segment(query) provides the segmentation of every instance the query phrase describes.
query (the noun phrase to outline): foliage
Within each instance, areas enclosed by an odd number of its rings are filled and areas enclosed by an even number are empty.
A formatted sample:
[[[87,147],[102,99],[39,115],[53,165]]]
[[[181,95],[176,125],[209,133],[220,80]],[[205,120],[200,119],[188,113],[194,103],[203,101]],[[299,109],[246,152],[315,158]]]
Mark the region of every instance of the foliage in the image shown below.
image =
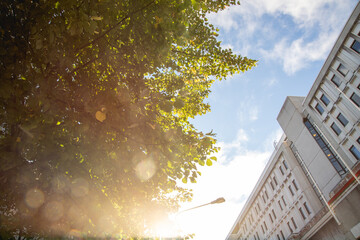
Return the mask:
[[[214,134],[199,132],[189,123],[189,119],[209,111],[209,106],[204,101],[214,80],[221,80],[230,75],[248,70],[255,65],[255,61],[235,54],[230,49],[222,49],[217,38],[217,31],[206,19],[206,13],[216,12],[232,4],[239,4],[234,0],[215,0],[211,1],[187,0],[66,0],[59,1],[33,0],[5,0],[0,2],[0,161],[0,231],[15,235],[81,235],[102,236],[106,234],[142,235],[151,229],[156,220],[161,219],[167,211],[175,211],[180,201],[191,200],[191,192],[177,185],[177,180],[196,182],[198,175],[197,165],[211,165],[215,158],[209,156],[216,151]]]

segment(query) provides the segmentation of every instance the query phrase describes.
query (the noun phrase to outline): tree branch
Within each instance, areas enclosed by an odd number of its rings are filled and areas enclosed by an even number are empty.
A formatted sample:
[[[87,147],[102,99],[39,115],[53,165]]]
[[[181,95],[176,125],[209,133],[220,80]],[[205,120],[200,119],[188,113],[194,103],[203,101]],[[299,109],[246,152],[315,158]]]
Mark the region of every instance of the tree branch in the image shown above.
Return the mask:
[[[75,51],[78,53],[83,49],[93,44],[98,41],[106,35],[111,31],[117,27],[124,21],[129,18],[133,15],[147,8],[154,3],[155,3],[155,0],[152,1],[143,7],[129,14],[123,18],[117,23],[101,34],[99,36],[88,43],[82,46],[78,49]]]

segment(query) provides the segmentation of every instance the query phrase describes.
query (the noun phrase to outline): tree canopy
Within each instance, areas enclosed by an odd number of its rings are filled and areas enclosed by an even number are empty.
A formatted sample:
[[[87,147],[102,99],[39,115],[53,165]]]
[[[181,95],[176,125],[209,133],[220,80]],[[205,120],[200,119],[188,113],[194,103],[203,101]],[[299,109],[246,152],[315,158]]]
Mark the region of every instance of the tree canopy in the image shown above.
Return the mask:
[[[211,165],[216,158],[212,155],[217,149],[213,133],[201,133],[188,120],[209,111],[210,107],[205,101],[212,83],[255,66],[256,61],[235,54],[229,49],[222,49],[217,37],[219,31],[206,20],[207,14],[238,3],[233,0],[40,0],[2,0],[0,4],[0,203],[0,234],[32,236],[79,235],[99,236],[112,235],[141,236],[152,230],[153,224],[167,212],[177,210],[179,202],[190,200],[192,195],[189,190],[179,186],[178,180],[195,182],[200,173],[198,166]]]

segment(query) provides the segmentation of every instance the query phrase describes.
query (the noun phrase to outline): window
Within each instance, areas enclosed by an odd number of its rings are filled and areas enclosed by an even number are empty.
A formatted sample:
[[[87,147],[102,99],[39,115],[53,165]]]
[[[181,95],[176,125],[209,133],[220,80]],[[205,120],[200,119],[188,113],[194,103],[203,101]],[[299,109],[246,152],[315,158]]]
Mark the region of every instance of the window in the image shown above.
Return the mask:
[[[348,70],[344,65],[340,63],[340,64],[337,69],[338,72],[344,76],[347,74]]]
[[[272,223],[273,223],[273,219],[270,213],[269,212],[269,217]]]
[[[273,179],[276,186],[278,185],[278,183],[276,177],[274,175]],[[360,139],[360,138],[359,137],[359,139]]]
[[[257,239],[260,240],[258,233],[257,231],[256,233]]]
[[[351,46],[351,50],[352,49],[358,53],[360,54],[360,43],[356,40],[355,39]]]
[[[259,203],[257,203],[258,210],[261,211],[261,209]]]
[[[272,190],[274,190],[274,186],[271,180],[270,183]]]
[[[280,240],[281,240],[279,234],[277,234],[277,239]]]
[[[360,152],[353,144],[349,150],[350,150],[350,151],[354,156],[357,160],[360,160]]]
[[[360,106],[360,99],[359,95],[358,95],[355,93],[353,93],[350,98],[359,108]]]
[[[331,102],[330,101],[323,93],[320,99],[321,99],[321,101],[326,105],[324,106],[329,106],[327,105]]]
[[[291,233],[293,233],[293,229],[291,227],[289,222],[287,222],[287,225]]]
[[[288,169],[288,166],[286,161],[284,159],[283,164],[286,170]]]
[[[280,200],[278,200],[278,203],[281,210],[283,210],[283,208],[281,204]]]
[[[295,180],[295,179],[292,181],[294,187],[297,192],[298,188],[296,181]]]
[[[360,136],[357,140],[358,144],[360,144]]]
[[[287,206],[286,202],[283,195],[282,197],[281,197],[281,198],[284,204],[284,206]]]
[[[334,123],[332,123],[331,127],[332,129],[336,134],[337,135],[339,136],[341,132],[341,129]]]
[[[269,199],[268,195],[266,190],[265,189],[264,193],[265,191],[266,199]]]
[[[264,224],[264,226],[267,231],[268,229],[265,221],[263,222]]]
[[[332,78],[331,79],[331,80],[338,88],[341,84],[341,80],[338,76],[334,74]]]
[[[317,104],[315,107],[315,108],[320,114],[321,116],[323,114],[324,110],[322,106],[318,103]]]
[[[306,219],[306,217],[301,207],[300,206],[299,211],[301,215],[304,220]]]
[[[266,201],[264,195],[262,195],[263,202],[266,203]]]
[[[335,156],[330,149],[323,138],[321,137],[315,128],[310,122],[308,119],[305,119],[304,123],[310,133],[314,138],[329,160],[340,176],[343,176],[346,172],[344,167],[343,167]]]
[[[279,166],[280,171],[283,176],[284,174],[284,170],[283,172],[282,166]]]
[[[289,185],[288,188],[292,196],[294,196],[294,193],[292,189],[291,185]]]
[[[342,113],[339,113],[338,117],[337,115],[337,118],[344,127],[347,125],[349,121],[348,121]]]
[[[280,234],[281,234],[283,240],[285,240],[284,234],[283,234],[282,230],[280,230]]]
[[[309,216],[311,213],[311,212],[306,202],[303,203],[305,204],[303,204],[305,209]]]
[[[274,210],[275,209],[272,209],[272,213],[274,217],[275,220],[277,218],[275,213]]]
[[[263,234],[265,234],[264,228],[262,224],[261,227]]]
[[[293,217],[291,217],[291,220],[295,229],[297,229],[297,226],[295,222]]]

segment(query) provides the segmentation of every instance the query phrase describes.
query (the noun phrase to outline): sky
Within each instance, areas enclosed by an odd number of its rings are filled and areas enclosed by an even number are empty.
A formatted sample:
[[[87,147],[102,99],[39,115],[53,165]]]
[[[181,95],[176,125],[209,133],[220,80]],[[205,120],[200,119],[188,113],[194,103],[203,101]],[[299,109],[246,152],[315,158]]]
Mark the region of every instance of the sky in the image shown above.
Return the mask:
[[[274,142],[280,139],[282,131],[276,120],[278,114],[287,96],[306,96],[330,51],[357,2],[356,0],[243,0],[240,6],[233,6],[222,11],[208,16],[210,22],[220,29],[219,38],[224,48],[231,48],[235,53],[258,60],[258,66],[249,71],[215,83],[212,88],[212,92],[207,100],[211,106],[212,111],[191,121],[200,130],[206,132],[212,130],[217,134],[218,146],[222,147],[218,155],[218,161],[210,167],[201,168],[202,175],[195,184],[188,184],[185,186],[192,188],[194,193],[193,201],[182,205],[183,210],[213,201],[219,197],[224,197],[226,201],[220,204],[209,205],[175,215],[176,230],[185,233],[195,233],[195,240],[217,240],[225,239],[257,181],[274,149]]]

